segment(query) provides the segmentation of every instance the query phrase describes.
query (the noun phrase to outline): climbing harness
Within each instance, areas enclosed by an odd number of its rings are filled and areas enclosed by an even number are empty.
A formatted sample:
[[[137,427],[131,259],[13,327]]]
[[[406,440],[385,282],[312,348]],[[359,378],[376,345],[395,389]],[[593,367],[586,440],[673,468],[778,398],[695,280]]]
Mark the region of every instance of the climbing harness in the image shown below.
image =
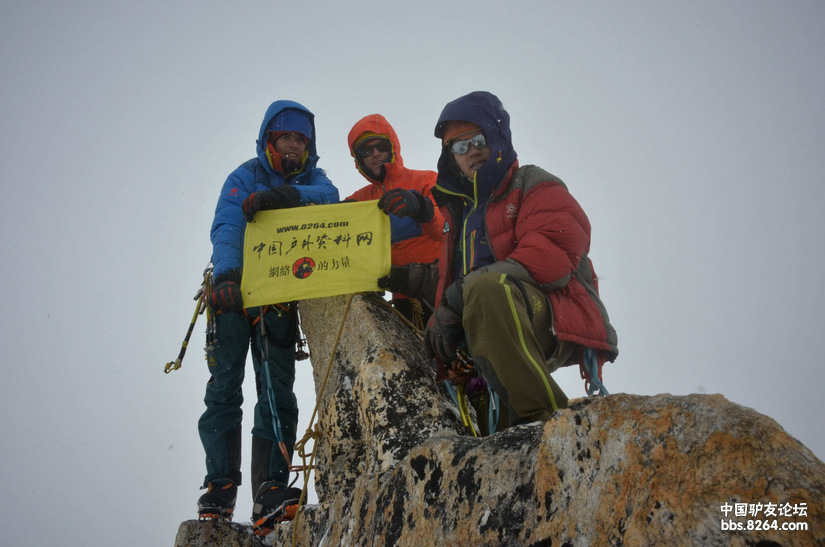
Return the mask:
[[[196,304],[195,310],[182,344],[179,354],[176,360],[166,364],[164,370],[166,374],[181,367],[188,345],[198,317],[206,310],[208,322],[207,331],[207,340],[209,340],[210,332],[210,328],[212,337],[214,338],[214,320],[212,312],[207,304],[211,295],[212,288],[211,277],[213,268],[211,262],[204,271],[202,284],[195,296]]]

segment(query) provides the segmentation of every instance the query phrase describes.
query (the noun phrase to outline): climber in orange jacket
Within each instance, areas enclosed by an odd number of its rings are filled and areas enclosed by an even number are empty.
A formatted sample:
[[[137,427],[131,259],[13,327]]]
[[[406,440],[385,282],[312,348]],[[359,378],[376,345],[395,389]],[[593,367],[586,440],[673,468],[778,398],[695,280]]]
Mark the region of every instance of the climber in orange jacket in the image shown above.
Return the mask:
[[[414,310],[418,309],[420,300],[407,298],[409,285],[418,283],[419,264],[430,264],[436,262],[441,252],[444,219],[440,211],[434,206],[430,191],[434,187],[437,175],[434,171],[414,170],[404,167],[399,139],[390,123],[381,114],[371,114],[358,121],[349,132],[348,144],[357,169],[370,183],[349,196],[347,200],[366,201],[379,199],[378,206],[390,216],[392,236],[391,259],[393,269],[392,274],[378,281],[380,286],[393,292],[393,305],[406,317],[416,323]],[[424,325],[432,312],[426,304],[421,306]]]

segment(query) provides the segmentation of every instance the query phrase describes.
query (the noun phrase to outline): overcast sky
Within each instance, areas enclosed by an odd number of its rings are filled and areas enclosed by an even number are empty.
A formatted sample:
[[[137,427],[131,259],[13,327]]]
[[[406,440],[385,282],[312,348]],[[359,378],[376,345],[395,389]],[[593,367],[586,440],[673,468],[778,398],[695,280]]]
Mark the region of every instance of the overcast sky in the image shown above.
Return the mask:
[[[1,1],[0,6],[0,151],[2,279],[0,425],[0,544],[30,546],[34,537],[60,538],[62,545],[171,545],[180,522],[194,517],[205,468],[197,430],[207,372],[202,352],[204,323],[198,325],[182,369],[164,376],[163,365],[176,357],[194,307],[193,297],[210,256],[209,230],[219,190],[230,170],[255,155],[255,140],[265,109],[275,99],[295,99],[315,112],[320,162],[344,197],[366,183],[356,172],[345,141],[349,130],[364,114],[381,113],[395,126],[407,167],[434,170],[440,147],[432,131],[444,104],[475,89],[496,93],[511,114],[514,145],[523,164],[536,164],[562,178],[590,217],[593,239],[591,252],[604,301],[619,335],[620,357],[605,368],[605,384],[612,393],[716,393],[770,416],[817,455],[825,458],[822,335],[825,328],[823,217],[825,158],[825,3],[817,0],[566,2],[561,1],[379,2]],[[303,432],[315,401],[308,362],[302,364],[297,385]],[[585,395],[577,370],[565,369],[555,375],[570,397]],[[238,501],[237,521],[249,520],[251,496],[245,483]]]

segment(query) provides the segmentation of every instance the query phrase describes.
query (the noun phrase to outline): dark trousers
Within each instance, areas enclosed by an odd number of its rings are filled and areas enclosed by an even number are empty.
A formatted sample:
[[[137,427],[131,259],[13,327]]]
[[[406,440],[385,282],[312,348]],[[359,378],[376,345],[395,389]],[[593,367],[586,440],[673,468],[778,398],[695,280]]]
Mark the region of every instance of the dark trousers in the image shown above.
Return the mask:
[[[280,424],[280,432],[291,457],[295,442],[298,418],[297,402],[293,389],[295,374],[295,361],[294,352],[295,328],[294,311],[271,307],[263,316],[265,335],[261,336],[260,325],[252,322],[259,314],[258,310],[249,310],[252,318],[243,313],[219,313],[216,317],[216,344],[207,350],[207,361],[211,377],[207,384],[205,399],[206,408],[199,421],[199,433],[205,451],[207,473],[203,484],[218,478],[228,478],[241,485],[240,448],[243,395],[242,391],[247,353],[251,345],[253,366],[257,387],[257,400],[254,411],[253,435],[273,442],[273,457],[262,460],[267,469],[257,470],[259,475],[286,485],[289,473],[287,463],[278,450],[276,428],[272,410],[274,405]]]

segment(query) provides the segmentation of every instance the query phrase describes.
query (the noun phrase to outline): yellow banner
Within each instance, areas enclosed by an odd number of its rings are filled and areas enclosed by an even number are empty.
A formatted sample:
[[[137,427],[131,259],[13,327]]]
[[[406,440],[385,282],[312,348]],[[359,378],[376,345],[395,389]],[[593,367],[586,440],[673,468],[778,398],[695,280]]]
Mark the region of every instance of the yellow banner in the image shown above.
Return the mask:
[[[389,217],[378,208],[375,201],[368,201],[292,208],[258,212],[253,221],[247,224],[244,243],[243,273],[241,286],[245,308],[303,299],[323,297],[365,291],[380,291],[376,279],[388,274],[391,266]]]

